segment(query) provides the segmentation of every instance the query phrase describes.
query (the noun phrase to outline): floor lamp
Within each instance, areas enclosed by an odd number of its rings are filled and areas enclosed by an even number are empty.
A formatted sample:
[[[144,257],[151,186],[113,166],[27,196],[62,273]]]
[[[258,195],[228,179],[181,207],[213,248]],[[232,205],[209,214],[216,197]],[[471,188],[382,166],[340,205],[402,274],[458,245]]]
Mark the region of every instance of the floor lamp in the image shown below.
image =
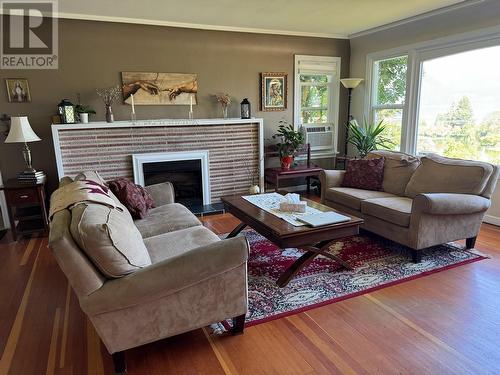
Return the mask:
[[[348,148],[349,128],[349,124],[352,119],[353,119],[350,111],[352,99],[352,90],[358,86],[363,80],[364,79],[358,78],[346,78],[340,80],[343,86],[348,89],[348,117],[346,129],[346,133],[344,147],[344,157],[348,158],[347,157]],[[345,166],[345,162],[344,160],[344,164]]]

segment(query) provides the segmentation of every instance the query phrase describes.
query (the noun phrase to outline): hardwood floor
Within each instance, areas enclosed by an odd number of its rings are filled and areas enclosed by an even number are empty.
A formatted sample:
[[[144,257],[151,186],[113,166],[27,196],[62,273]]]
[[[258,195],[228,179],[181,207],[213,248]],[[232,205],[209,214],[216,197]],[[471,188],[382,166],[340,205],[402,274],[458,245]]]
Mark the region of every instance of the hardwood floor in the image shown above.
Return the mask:
[[[484,224],[475,247],[493,258],[452,269],[295,315],[248,328],[243,336],[210,336],[208,330],[201,329],[128,351],[126,357],[130,374],[288,374],[500,374],[500,228]],[[0,243],[0,353],[0,374],[113,374],[112,362],[91,325],[80,310],[77,300],[47,247],[47,238],[34,238],[11,242],[9,233]],[[205,225],[218,233],[228,232],[239,222],[229,215],[217,215],[204,218]]]

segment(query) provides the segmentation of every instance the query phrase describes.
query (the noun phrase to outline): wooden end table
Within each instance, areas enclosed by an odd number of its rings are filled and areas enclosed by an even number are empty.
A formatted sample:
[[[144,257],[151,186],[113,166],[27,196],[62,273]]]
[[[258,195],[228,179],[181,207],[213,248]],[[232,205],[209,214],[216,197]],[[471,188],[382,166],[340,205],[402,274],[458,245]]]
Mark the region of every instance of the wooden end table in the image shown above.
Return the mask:
[[[14,240],[17,240],[18,235],[23,235],[35,233],[48,233],[48,218],[46,204],[45,183],[31,183],[21,182],[16,179],[10,179],[0,186],[0,190],[4,190],[6,200],[9,219]]]
[[[252,228],[272,242],[281,248],[293,247],[304,250],[304,254],[293,263],[278,279],[277,286],[284,287],[301,270],[313,261],[316,256],[322,255],[339,263],[347,269],[353,269],[350,265],[339,257],[327,251],[332,242],[341,238],[359,234],[359,226],[363,223],[362,219],[333,209],[329,207],[304,198],[301,199],[307,202],[309,206],[324,212],[333,211],[350,217],[351,221],[318,227],[300,226],[295,226],[256,206],[239,196],[226,196],[221,198],[226,210],[241,221],[226,238],[237,236],[247,225]]]

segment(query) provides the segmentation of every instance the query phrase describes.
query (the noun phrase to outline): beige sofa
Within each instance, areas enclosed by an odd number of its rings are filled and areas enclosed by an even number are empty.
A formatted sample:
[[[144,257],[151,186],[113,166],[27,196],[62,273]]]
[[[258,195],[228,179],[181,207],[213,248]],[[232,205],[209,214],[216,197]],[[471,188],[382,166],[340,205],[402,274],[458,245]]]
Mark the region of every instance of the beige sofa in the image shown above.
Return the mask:
[[[81,308],[88,316],[107,349],[113,356],[117,373],[125,371],[124,350],[205,326],[229,318],[233,318],[233,333],[243,332],[245,314],[247,310],[247,260],[249,248],[247,241],[243,236],[225,240],[221,240],[209,230],[184,206],[175,203],[172,185],[167,183],[147,187],[157,204],[144,219],[133,222],[141,235],[150,260],[149,266],[132,268],[127,275],[120,277],[105,276],[99,268],[102,264],[96,264],[76,243],[82,239],[72,235],[72,216],[77,215],[85,205],[80,204],[71,209],[66,209],[55,214],[51,222],[49,244],[58,263],[68,279],[79,300]],[[97,174],[86,171],[80,178],[102,182]],[[135,241],[130,230],[117,241]],[[73,181],[66,176],[60,183],[61,187]],[[87,244],[94,239],[86,239]]]
[[[411,248],[414,262],[420,262],[422,249],[456,240],[465,239],[467,248],[473,248],[485,212],[490,206],[490,197],[495,188],[499,173],[499,168],[487,163],[447,158],[434,155],[430,155],[418,158],[402,153],[387,151],[373,151],[368,158],[385,157],[384,169],[383,192],[341,187],[345,171],[335,170],[325,170],[320,177],[321,183],[321,199],[322,203],[364,219],[363,228],[367,230]]]

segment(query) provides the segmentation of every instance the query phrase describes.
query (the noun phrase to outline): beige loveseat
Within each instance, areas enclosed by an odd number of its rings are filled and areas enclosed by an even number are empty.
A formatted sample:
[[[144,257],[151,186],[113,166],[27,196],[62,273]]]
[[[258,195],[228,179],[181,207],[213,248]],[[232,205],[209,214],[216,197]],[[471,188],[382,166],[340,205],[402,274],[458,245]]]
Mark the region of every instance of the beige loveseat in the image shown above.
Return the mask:
[[[172,185],[167,183],[147,187],[155,200],[156,208],[151,209],[147,218],[129,223],[138,229],[138,237],[144,243],[149,266],[133,267],[134,261],[120,265],[131,267],[124,276],[118,277],[103,274],[102,270],[117,269],[116,263],[103,265],[101,258],[91,259],[78,244],[86,233],[71,234],[76,230],[81,231],[83,218],[80,211],[91,208],[95,210],[110,209],[101,205],[82,204],[57,212],[51,221],[49,245],[78,298],[82,309],[88,316],[107,349],[113,356],[117,373],[125,371],[124,350],[211,324],[233,317],[233,333],[243,332],[245,314],[247,310],[247,258],[249,249],[247,241],[243,236],[222,240],[208,229],[184,206],[175,203]],[[110,232],[122,229],[109,226],[104,232],[115,242],[136,240],[130,228],[113,239]],[[76,178],[104,183],[96,172],[86,172]],[[66,176],[60,183],[60,187],[73,182]],[[86,238],[85,246],[97,239]],[[125,216],[123,226],[127,225],[128,216]]]
[[[383,185],[383,191],[375,191],[341,187],[345,171],[335,170],[325,170],[321,176],[321,199],[322,203],[364,219],[363,228],[367,230],[411,248],[413,260],[420,263],[422,249],[456,240],[465,239],[467,248],[473,248],[485,212],[490,206],[490,197],[495,188],[499,173],[498,167],[482,162],[454,159],[431,155],[418,158],[402,153],[387,151],[374,151],[367,156],[371,158],[385,157]]]

